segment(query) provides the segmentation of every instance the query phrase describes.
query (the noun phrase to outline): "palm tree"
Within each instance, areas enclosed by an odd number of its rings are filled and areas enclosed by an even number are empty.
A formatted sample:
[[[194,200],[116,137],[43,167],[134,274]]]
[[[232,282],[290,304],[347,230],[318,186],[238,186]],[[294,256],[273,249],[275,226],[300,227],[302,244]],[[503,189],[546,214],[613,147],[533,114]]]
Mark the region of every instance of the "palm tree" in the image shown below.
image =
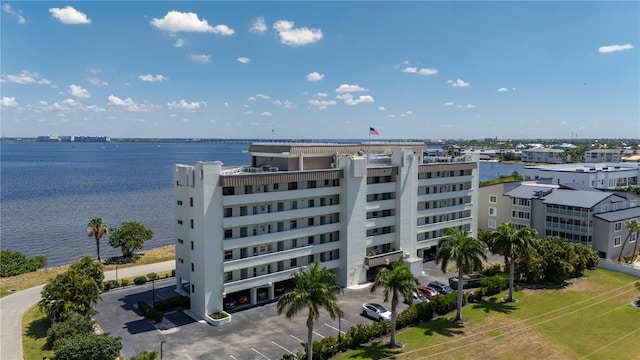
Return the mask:
[[[485,243],[467,235],[467,231],[453,228],[447,228],[443,230],[446,237],[439,240],[436,255],[436,264],[442,263],[441,268],[445,273],[450,260],[454,260],[458,268],[457,312],[454,322],[462,319],[461,313],[463,296],[463,275],[465,270],[469,272],[480,270],[487,259],[486,252],[487,248]]]
[[[308,332],[307,343],[307,359],[312,360],[313,341],[312,339],[314,323],[319,319],[319,311],[321,307],[325,309],[333,319],[343,316],[343,312],[338,305],[337,300],[337,295],[341,289],[341,287],[332,271],[326,268],[321,268],[319,263],[316,263],[311,266],[300,270],[292,274],[292,276],[295,286],[293,290],[282,295],[279,299],[277,305],[278,314],[285,313],[286,318],[290,319],[304,309],[308,309],[308,315],[306,323]]]
[[[624,226],[628,229],[628,233],[624,241],[623,240],[618,260],[619,261],[621,261],[622,256],[625,244],[630,238],[633,233],[637,233],[640,232],[640,224],[636,219],[632,219],[632,220],[625,221]],[[636,241],[632,255],[634,255],[636,250],[638,239],[636,239]]]
[[[391,270],[384,268],[379,271],[371,288],[371,292],[375,291],[379,288],[383,288],[384,303],[389,300],[389,295],[391,295],[391,337],[389,345],[392,347],[396,346],[395,336],[396,332],[397,304],[399,304],[401,296],[405,298],[410,298],[412,294],[416,289],[419,284],[419,280],[413,275],[409,267],[404,264],[400,258],[399,260],[393,263]]]
[[[97,260],[100,261],[100,240],[104,234],[108,234],[109,230],[108,226],[102,222],[102,220],[99,216],[90,220],[87,226],[87,237],[94,237],[96,241],[97,256]]]
[[[510,222],[499,224],[497,229],[492,234],[494,246],[502,254],[509,263],[509,293],[508,297],[505,301],[510,302],[514,301],[513,295],[515,263],[515,258],[521,254],[526,256],[533,245],[534,240],[537,236],[537,232],[529,227],[523,227],[516,230]]]

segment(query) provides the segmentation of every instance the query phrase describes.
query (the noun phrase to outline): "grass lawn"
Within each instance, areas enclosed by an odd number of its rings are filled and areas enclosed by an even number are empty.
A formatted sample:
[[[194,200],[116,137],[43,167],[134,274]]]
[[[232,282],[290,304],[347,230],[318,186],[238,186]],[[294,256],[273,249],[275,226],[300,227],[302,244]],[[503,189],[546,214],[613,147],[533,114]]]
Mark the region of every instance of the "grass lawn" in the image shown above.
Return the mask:
[[[53,357],[53,351],[43,349],[46,342],[46,333],[50,326],[49,322],[42,311],[37,307],[39,306],[35,305],[25,312],[22,320],[23,342],[23,355],[24,359],[41,359]]]
[[[53,277],[66,271],[66,267],[50,268],[15,276],[0,279],[0,297],[6,296],[16,291],[22,290],[46,283]],[[135,266],[166,261],[175,259],[175,246],[172,245],[145,251],[142,255],[135,258],[134,262],[122,264],[118,264],[118,269]],[[104,271],[114,270],[116,265],[104,265]]]
[[[630,303],[640,295],[634,284],[638,279],[630,276],[606,270],[599,269],[586,272],[585,278],[571,279],[565,288],[554,290],[525,290],[516,292],[517,303],[502,303],[504,293],[477,303],[470,304],[463,308],[464,324],[460,325],[450,322],[447,318],[453,316],[456,312],[398,333],[397,339],[406,346],[400,351],[391,351],[383,345],[388,339],[374,343],[370,346],[336,357],[336,359],[380,359],[392,357],[399,360],[412,359],[586,359],[640,359],[640,311],[634,308]]]

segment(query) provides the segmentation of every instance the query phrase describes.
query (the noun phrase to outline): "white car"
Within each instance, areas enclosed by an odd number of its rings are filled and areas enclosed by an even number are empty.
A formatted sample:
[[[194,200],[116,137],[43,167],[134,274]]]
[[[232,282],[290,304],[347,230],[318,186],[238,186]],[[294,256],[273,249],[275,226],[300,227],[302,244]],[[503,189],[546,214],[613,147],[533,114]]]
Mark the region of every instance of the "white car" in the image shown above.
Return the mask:
[[[376,320],[391,320],[391,312],[387,308],[382,305],[374,303],[366,303],[362,305],[362,315],[369,317]]]
[[[412,296],[413,297],[405,299],[405,302],[408,304],[417,304],[423,302],[429,302],[429,301],[424,295],[414,292],[413,291]]]

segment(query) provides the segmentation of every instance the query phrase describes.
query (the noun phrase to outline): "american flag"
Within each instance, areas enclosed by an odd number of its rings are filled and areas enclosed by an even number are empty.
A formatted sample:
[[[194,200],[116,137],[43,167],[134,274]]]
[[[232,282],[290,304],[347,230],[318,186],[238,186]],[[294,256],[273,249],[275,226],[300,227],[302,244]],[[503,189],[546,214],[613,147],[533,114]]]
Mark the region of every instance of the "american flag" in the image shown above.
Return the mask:
[[[372,135],[379,135],[379,131],[372,127],[370,127],[369,130],[369,134]]]

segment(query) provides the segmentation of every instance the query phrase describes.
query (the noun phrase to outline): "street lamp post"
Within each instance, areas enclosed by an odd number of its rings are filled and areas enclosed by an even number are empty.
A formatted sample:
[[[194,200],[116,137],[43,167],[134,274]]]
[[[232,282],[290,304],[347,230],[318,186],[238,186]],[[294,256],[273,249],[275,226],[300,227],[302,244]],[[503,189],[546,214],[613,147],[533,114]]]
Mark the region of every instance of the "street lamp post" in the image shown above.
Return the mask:
[[[152,308],[156,309],[155,308],[155,281],[153,278],[152,283]]]
[[[163,344],[166,343],[166,340],[162,340],[160,344],[160,359],[163,359]]]
[[[118,283],[118,268],[116,264],[115,266],[115,274],[116,286]]]

